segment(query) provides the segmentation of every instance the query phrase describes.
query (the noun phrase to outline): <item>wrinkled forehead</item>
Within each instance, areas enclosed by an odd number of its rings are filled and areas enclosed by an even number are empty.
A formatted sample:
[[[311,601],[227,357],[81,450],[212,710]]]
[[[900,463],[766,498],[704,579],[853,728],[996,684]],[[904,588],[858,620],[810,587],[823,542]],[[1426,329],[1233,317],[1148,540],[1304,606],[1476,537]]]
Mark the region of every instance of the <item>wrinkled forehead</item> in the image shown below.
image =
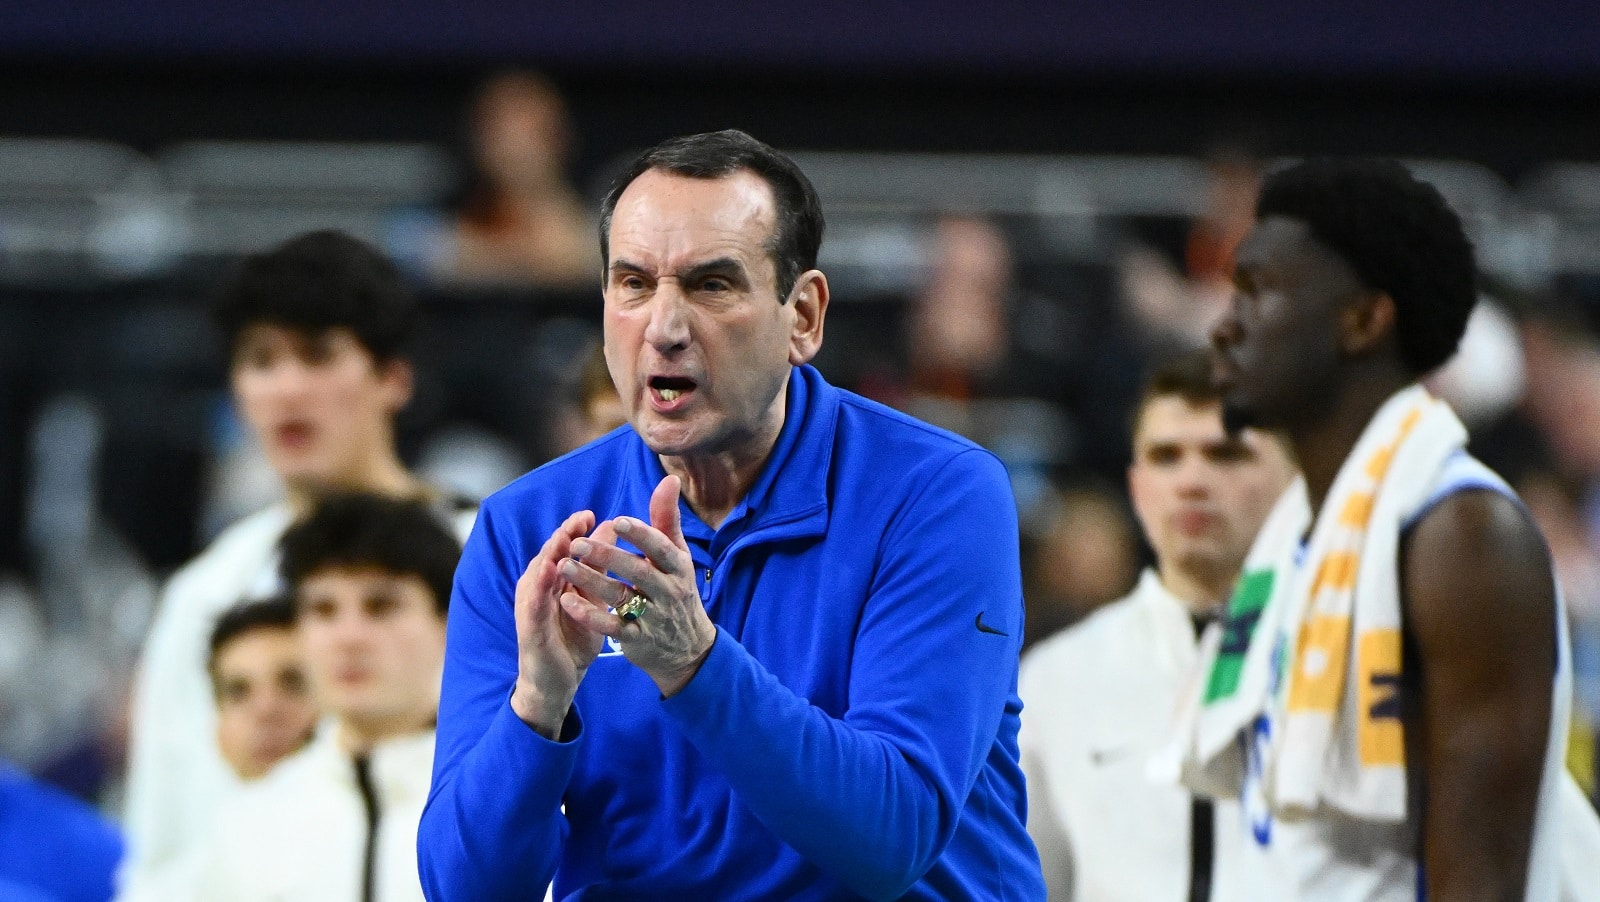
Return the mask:
[[[717,178],[694,178],[660,170],[649,170],[633,181],[619,197],[610,224],[609,242],[612,259],[624,258],[635,264],[672,268],[734,253],[751,265],[767,255],[776,224],[775,198],[769,184],[747,169]]]

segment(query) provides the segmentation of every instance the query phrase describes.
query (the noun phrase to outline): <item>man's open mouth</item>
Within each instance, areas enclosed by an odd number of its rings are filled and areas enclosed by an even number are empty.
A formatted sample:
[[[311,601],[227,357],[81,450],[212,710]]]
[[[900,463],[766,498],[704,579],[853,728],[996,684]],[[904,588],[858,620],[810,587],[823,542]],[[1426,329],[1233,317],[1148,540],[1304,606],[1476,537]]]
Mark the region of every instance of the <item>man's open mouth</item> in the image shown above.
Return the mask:
[[[659,376],[649,379],[649,386],[662,402],[672,404],[696,389],[697,384],[694,380],[683,377],[675,377]]]

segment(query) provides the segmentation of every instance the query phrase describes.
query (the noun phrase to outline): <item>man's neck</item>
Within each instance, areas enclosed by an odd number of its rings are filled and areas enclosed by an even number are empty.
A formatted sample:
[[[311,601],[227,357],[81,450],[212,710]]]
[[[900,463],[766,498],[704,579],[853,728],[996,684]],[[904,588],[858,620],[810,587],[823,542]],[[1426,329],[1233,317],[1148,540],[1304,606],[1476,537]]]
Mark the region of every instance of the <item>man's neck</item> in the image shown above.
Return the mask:
[[[713,529],[717,529],[751,488],[771,454],[773,445],[769,443],[761,455],[729,453],[699,457],[661,457],[661,462],[668,473],[679,477],[684,500],[700,519]]]
[[[337,721],[336,741],[341,751],[352,756],[368,754],[378,745],[395,739],[422,734],[433,729],[436,722],[436,714],[430,712],[424,715],[366,719],[356,718],[343,718]]]
[[[751,489],[774,450],[787,416],[787,388],[780,390],[758,432],[728,450],[704,455],[658,456],[668,474],[679,476],[683,500],[700,519],[713,529],[718,528]]]
[[[1172,565],[1163,565],[1156,570],[1163,588],[1184,605],[1193,616],[1209,618],[1220,613],[1228,599],[1236,573],[1203,573]]]
[[[1299,465],[1304,475],[1313,516],[1319,512],[1339,471],[1377,412],[1387,400],[1415,380],[1395,367],[1376,365],[1362,370],[1355,370],[1337,391],[1331,405],[1318,405],[1327,413],[1287,429]]]

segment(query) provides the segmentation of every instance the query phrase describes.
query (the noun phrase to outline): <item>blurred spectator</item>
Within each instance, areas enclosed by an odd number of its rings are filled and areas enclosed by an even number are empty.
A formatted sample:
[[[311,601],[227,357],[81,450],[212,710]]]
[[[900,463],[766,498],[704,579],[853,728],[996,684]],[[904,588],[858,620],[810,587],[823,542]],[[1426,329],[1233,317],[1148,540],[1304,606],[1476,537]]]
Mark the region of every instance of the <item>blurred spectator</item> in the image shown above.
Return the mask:
[[[578,448],[627,423],[626,418],[600,344],[595,344],[587,355],[583,356],[575,387],[575,401],[562,411],[557,428],[563,438],[562,453]]]
[[[1231,294],[1234,265],[1234,254],[1239,244],[1255,223],[1255,208],[1262,178],[1262,166],[1255,154],[1239,144],[1221,144],[1206,154],[1207,183],[1206,208],[1191,224],[1185,244],[1184,269],[1188,278],[1203,285],[1220,287]]]
[[[7,902],[104,902],[112,897],[114,873],[123,851],[123,843],[115,828],[84,803],[55,788],[34,781],[0,759],[0,900]]]
[[[1283,441],[1251,429],[1232,437],[1223,430],[1220,396],[1211,381],[1209,355],[1199,352],[1169,363],[1154,374],[1134,419],[1134,460],[1127,477],[1139,523],[1155,554],[1155,569],[1146,570],[1133,593],[1098,610],[1083,622],[1033,647],[1023,660],[1018,689],[1024,704],[1020,747],[1029,790],[1029,830],[1036,841],[1051,899],[1206,900],[1239,898],[1236,865],[1244,832],[1237,804],[1194,799],[1180,788],[1153,784],[1144,776],[1145,761],[1165,737],[1168,721],[1198,656],[1200,630],[1221,612],[1260,525],[1295,473]]]
[[[281,572],[294,597],[297,629],[304,648],[309,688],[328,719],[309,746],[289,758],[261,780],[244,785],[223,804],[201,866],[199,899],[221,902],[327,899],[423,899],[416,861],[416,831],[430,783],[447,608],[461,545],[426,505],[368,495],[330,497],[283,537]]]
[[[470,117],[471,141],[476,180],[457,218],[449,246],[436,262],[436,275],[446,279],[471,282],[514,283],[567,288],[598,283],[599,273],[593,230],[578,193],[568,184],[564,170],[572,138],[564,102],[548,80],[531,72],[507,72],[488,81],[474,102]]]
[[[300,748],[309,738],[318,714],[308,694],[302,650],[294,631],[294,610],[290,599],[278,598],[242,604],[222,615],[211,635],[208,667],[217,708],[219,749],[240,779],[257,779],[269,771],[278,761]]]
[[[924,290],[915,298],[910,311],[909,379],[914,397],[959,402],[998,393],[1011,347],[1007,321],[1008,295],[1012,289],[1012,258],[1005,236],[993,222],[977,217],[947,216],[936,224],[931,260],[932,272]]]
[[[580,405],[588,431],[588,440],[592,440],[626,424],[627,418],[601,348],[586,360],[580,379]]]
[[[1586,508],[1596,479],[1600,474],[1600,343],[1584,324],[1567,311],[1557,308],[1546,311],[1536,311],[1522,322],[1521,333],[1528,385],[1522,406],[1550,443],[1559,465],[1584,483]],[[1589,522],[1590,535],[1600,535],[1596,521]]]
[[[1065,372],[1071,364],[1061,346],[1065,326],[1056,301],[1018,288],[1011,246],[1002,228],[984,217],[949,214],[939,219],[931,235],[929,276],[922,290],[910,299],[907,310],[903,381],[897,385],[879,377],[867,392],[918,417],[966,436],[995,452],[1007,466],[1025,520],[1048,497],[1045,473],[1070,460],[1074,447],[1074,424],[1060,402],[1070,380]]]
[[[1236,247],[1254,223],[1254,210],[1263,167],[1252,153],[1236,145],[1214,148],[1207,157],[1206,209],[1190,224],[1183,249],[1183,266],[1181,270],[1155,249],[1135,246],[1120,262],[1122,292],[1149,348],[1156,356],[1206,346],[1210,328],[1220,316],[1232,294],[1233,257]]]
[[[1428,377],[1426,383],[1431,391],[1448,401],[1469,429],[1475,431],[1498,421],[1516,405],[1525,392],[1525,375],[1520,334],[1517,325],[1503,306],[1491,298],[1481,297],[1472,314],[1456,354],[1443,366]]]
[[[230,352],[232,389],[243,416],[287,490],[287,498],[234,524],[168,582],[141,658],[134,701],[126,822],[131,855],[122,888],[127,898],[164,898],[164,881],[177,880],[196,847],[209,835],[217,801],[237,781],[218,748],[216,712],[206,669],[207,641],[218,615],[239,600],[277,593],[276,544],[292,520],[328,491],[359,490],[430,501],[464,535],[476,513],[474,503],[442,496],[406,470],[394,449],[394,418],[411,396],[411,368],[404,355],[417,307],[392,264],[373,248],[342,233],[324,231],[300,236],[269,252],[247,258],[224,292],[216,314]]]
[[[1581,518],[1575,486],[1546,468],[1526,472],[1514,485],[1537,523],[1549,546],[1558,581],[1564,594],[1571,623],[1572,655],[1574,675],[1574,720],[1569,751],[1569,768],[1584,790],[1594,797],[1597,787],[1595,747],[1600,720],[1600,551]]]
[[[1040,528],[1024,543],[1024,573],[1026,605],[1025,649],[1085,616],[1102,605],[1125,594],[1133,586],[1138,572],[1138,549],[1133,525],[1122,501],[1109,489],[1092,480],[1056,493],[1043,506],[1049,512],[1042,518]]]

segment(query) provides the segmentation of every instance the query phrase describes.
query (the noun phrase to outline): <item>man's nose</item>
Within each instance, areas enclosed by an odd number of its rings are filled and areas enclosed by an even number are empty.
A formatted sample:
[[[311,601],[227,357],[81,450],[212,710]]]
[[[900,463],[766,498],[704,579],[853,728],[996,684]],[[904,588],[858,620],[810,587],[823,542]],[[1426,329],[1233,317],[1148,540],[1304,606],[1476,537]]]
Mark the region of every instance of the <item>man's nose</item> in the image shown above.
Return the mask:
[[[1184,497],[1202,497],[1209,494],[1208,467],[1200,454],[1188,454],[1181,460],[1177,473],[1177,488]]]
[[[667,279],[662,281],[651,301],[649,318],[644,337],[659,353],[666,354],[686,348],[690,341],[690,335],[687,299],[675,280]]]
[[[363,645],[370,639],[369,619],[359,613],[347,613],[340,615],[331,625],[331,636],[336,647],[346,649]]]
[[[289,701],[285,694],[280,691],[262,691],[253,703],[252,710],[255,717],[259,720],[277,721],[283,718],[289,706]]]
[[[301,361],[290,359],[275,363],[269,372],[269,380],[272,391],[279,396],[294,397],[306,391],[310,383],[309,370]]]

